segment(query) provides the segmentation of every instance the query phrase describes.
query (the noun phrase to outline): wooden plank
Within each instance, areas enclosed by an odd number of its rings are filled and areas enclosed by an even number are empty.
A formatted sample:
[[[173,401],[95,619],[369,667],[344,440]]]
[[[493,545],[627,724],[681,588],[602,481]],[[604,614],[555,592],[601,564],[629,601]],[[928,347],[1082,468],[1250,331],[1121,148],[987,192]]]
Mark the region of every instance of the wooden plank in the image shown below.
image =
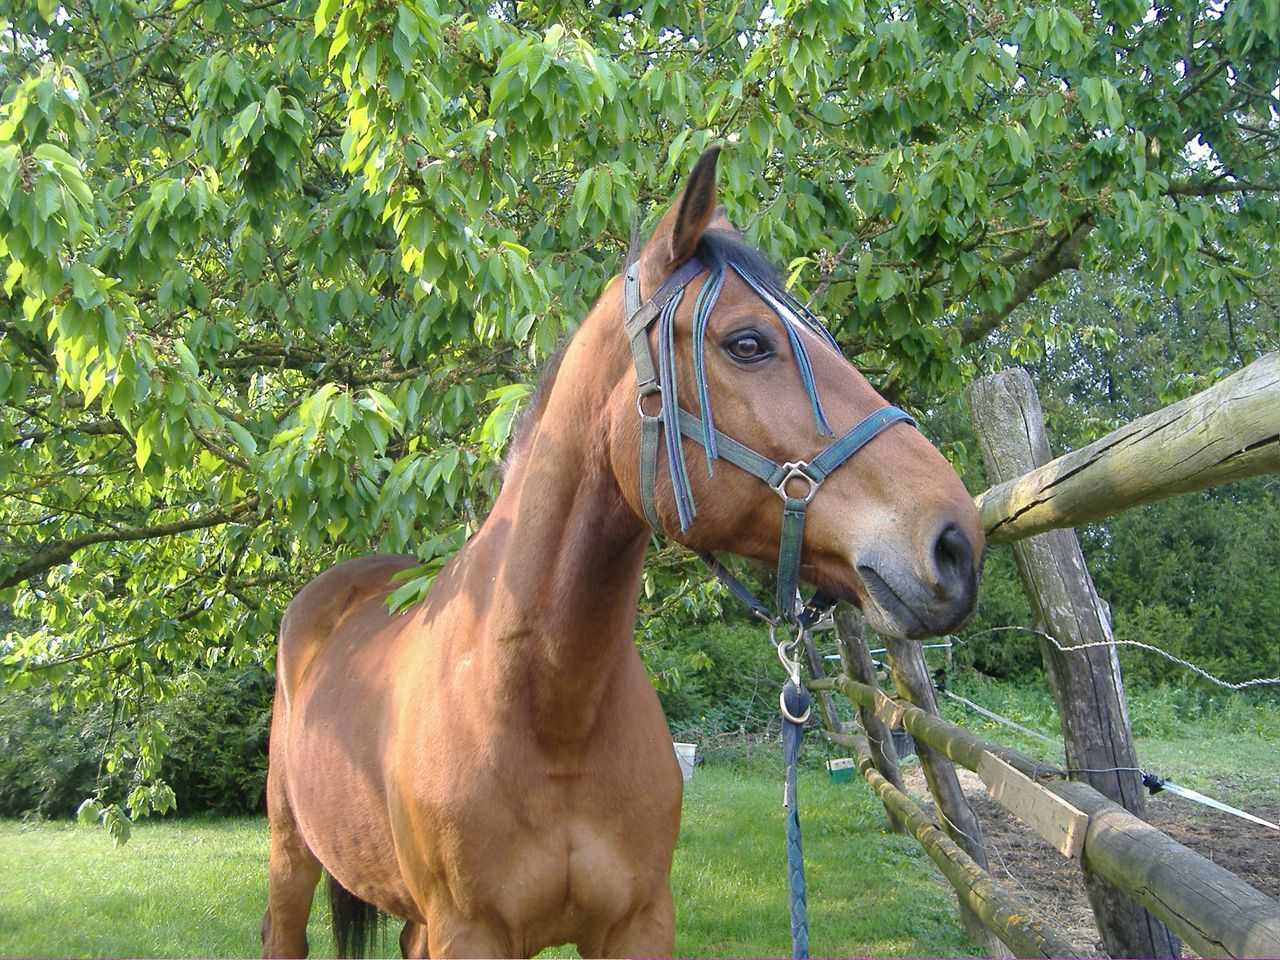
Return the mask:
[[[881,691],[877,691],[875,714],[887,727],[891,731],[898,728],[907,705],[896,699],[890,697]]]
[[[891,784],[875,770],[867,741],[863,736],[844,734],[830,737],[835,741],[853,747],[858,757],[860,771],[888,808],[892,809],[949,881],[970,913],[1017,957],[1079,957],[1084,953],[1050,923],[1039,918],[1035,906],[997,881],[962,849],[931,822],[909,796]]]
[[[977,773],[985,784],[990,795],[1068,858],[1078,859],[1082,853],[1089,820],[1087,814],[1052,793],[995,755],[984,752],[978,766]]]
[[[1259,474],[1280,472],[1280,354],[1272,352],[1203,392],[1141,418],[1080,449],[1003,480],[975,498],[989,544],[1011,542],[1046,530],[1077,526],[1153,500]]]

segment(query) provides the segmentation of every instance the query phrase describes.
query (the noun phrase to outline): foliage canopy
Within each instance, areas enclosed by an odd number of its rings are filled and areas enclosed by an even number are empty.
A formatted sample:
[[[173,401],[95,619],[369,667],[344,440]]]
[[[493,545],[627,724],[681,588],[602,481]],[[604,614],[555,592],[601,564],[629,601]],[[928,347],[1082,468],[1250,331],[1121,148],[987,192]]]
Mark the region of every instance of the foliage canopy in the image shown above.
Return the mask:
[[[1020,358],[1064,326],[1084,343],[1107,343],[1110,327],[1020,308],[1076,266],[1127,271],[1158,295],[1193,294],[1207,311],[1206,351],[1225,341],[1231,309],[1275,312],[1275,224],[1280,221],[1280,11],[1275,0],[924,3],[838,0],[695,4],[439,3],[427,0],[0,0],[0,589],[32,626],[5,641],[9,684],[53,677],[68,700],[121,702],[141,718],[112,761],[134,767],[131,810],[166,807],[172,796],[156,777],[167,734],[141,706],[182,686],[198,664],[270,660],[275,621],[293,589],[335,558],[371,550],[414,551],[436,567],[483,517],[498,482],[495,467],[537,362],[575,323],[614,272],[636,211],[663,204],[694,156],[717,137],[734,145],[722,187],[731,218],[785,267],[789,282],[828,319],[847,350],[892,398],[926,408],[1002,357]]]

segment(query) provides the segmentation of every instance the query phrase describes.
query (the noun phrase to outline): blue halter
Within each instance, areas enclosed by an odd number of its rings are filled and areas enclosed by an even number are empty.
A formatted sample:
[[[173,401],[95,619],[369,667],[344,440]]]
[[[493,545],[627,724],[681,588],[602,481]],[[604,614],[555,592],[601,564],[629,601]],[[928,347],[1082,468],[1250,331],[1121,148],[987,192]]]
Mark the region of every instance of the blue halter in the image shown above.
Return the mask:
[[[715,429],[706,380],[704,349],[705,331],[725,279],[725,268],[714,270],[699,292],[693,309],[693,366],[700,416],[695,416],[679,405],[675,364],[674,317],[688,285],[708,268],[695,255],[676,269],[650,298],[642,301],[638,258],[629,263],[624,274],[625,326],[637,375],[637,409],[641,421],[640,492],[645,518],[655,531],[663,530],[654,498],[658,453],[664,442],[681,532],[697,517],[681,440],[685,436],[704,446],[709,474],[716,459],[726,460],[765,482],[784,501],[774,617],[716,562],[704,556],[713,573],[761,617],[770,622],[799,622],[803,614],[797,596],[806,509],[824,480],[877,435],[897,422],[915,423],[907,413],[894,406],[881,407],[836,440],[813,459],[777,463]],[[784,292],[770,287],[741,265],[728,264],[782,321],[821,436],[833,434],[819,398],[809,355],[798,328],[802,326],[839,351],[834,338],[808,309]],[[649,330],[657,321],[659,357],[655,366],[649,342]],[[652,413],[645,406],[650,397],[657,397],[658,409]]]

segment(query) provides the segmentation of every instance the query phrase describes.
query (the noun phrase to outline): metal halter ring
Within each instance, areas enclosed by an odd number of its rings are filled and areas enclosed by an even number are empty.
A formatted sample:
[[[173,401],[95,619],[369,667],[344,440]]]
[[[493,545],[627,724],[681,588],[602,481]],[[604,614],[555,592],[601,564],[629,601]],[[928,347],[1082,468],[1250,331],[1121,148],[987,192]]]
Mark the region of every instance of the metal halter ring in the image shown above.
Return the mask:
[[[809,464],[805,461],[783,463],[782,468],[786,472],[780,481],[772,489],[784,500],[799,499],[806,504],[810,502],[816,493],[819,483],[803,469]],[[805,496],[801,498],[792,498],[787,491],[787,484],[794,479],[801,480],[808,484],[808,490]]]
[[[657,420],[661,418],[661,406],[658,413],[653,415],[648,414],[644,409],[643,404],[646,399],[651,396],[656,396],[661,404],[662,392],[662,387],[654,383],[650,383],[646,388],[642,388],[638,393],[636,399],[636,408],[640,419]]]

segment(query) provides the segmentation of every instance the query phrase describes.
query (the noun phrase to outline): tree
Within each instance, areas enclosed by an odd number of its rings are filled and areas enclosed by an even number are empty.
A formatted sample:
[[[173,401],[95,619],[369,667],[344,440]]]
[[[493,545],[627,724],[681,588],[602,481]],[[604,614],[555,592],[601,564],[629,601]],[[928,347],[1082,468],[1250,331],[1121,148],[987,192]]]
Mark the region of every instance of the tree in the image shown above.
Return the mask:
[[[575,323],[617,267],[635,213],[667,201],[676,177],[713,138],[734,144],[723,193],[733,220],[786,268],[790,284],[830,319],[842,342],[894,399],[928,407],[981,367],[992,334],[1043,322],[1015,311],[1033,295],[1052,297],[1059,274],[1081,264],[1128,267],[1168,291],[1192,292],[1205,303],[1274,312],[1280,42],[1274,0],[1163,3],[825,2],[658,4],[489,3],[472,7],[421,0],[40,0],[1,5],[4,96],[0,133],[0,511],[0,587],[35,628],[5,641],[8,684],[51,678],[77,704],[113,698],[136,716],[121,761],[137,763],[132,812],[169,803],[157,773],[166,735],[143,705],[182,686],[200,664],[270,659],[275,622],[291,591],[325,564],[367,550],[416,550],[429,567],[399,595],[410,600],[483,515],[498,481],[496,465],[536,364]]]
[[[1260,477],[1154,503],[1089,524],[1078,530],[1091,575],[1110,607],[1118,639],[1148,642],[1234,681],[1280,674],[1280,652],[1265,625],[1280,617],[1273,536],[1276,520],[1275,477]],[[1280,317],[1257,308],[1229,309],[1175,294],[1167,295],[1127,273],[1100,275],[1084,273],[1072,279],[1060,300],[1029,302],[1023,313],[1041,316],[1030,326],[1053,332],[1032,337],[1015,328],[991,336],[996,362],[1020,362],[1031,368],[1055,455],[1079,448],[1130,421],[1204,389],[1263,353],[1280,347]],[[994,549],[986,560],[979,612],[960,652],[961,659],[992,675],[1021,682],[1041,669],[1041,659],[1033,635],[1005,632],[1007,625],[1033,626],[1033,619],[1008,550]],[[972,491],[987,487],[966,404],[955,400],[934,415],[931,426],[950,440],[948,449]],[[1217,691],[1178,666],[1147,651],[1123,647],[1118,650],[1127,683],[1178,682],[1192,698]]]

